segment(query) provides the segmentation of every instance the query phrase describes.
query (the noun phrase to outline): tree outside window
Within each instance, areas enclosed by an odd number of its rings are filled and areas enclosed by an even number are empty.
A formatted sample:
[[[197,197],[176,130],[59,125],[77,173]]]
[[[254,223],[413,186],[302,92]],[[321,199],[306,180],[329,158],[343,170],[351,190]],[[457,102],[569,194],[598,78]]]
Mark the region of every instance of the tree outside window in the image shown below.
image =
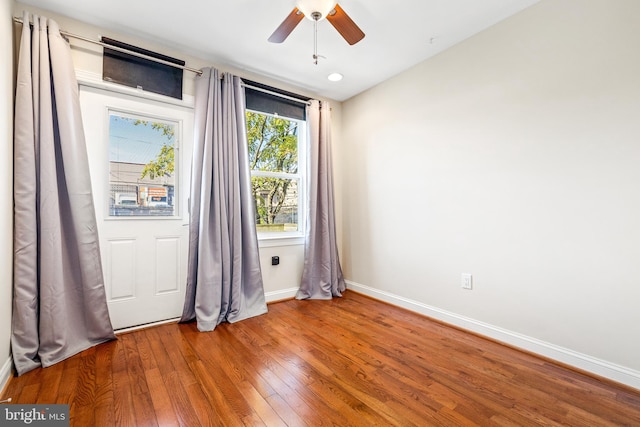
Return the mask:
[[[252,192],[255,203],[255,214],[257,230],[264,233],[301,232],[299,214],[301,188],[300,153],[300,135],[304,122],[296,120],[251,111],[247,111],[246,115],[250,165],[252,177]]]

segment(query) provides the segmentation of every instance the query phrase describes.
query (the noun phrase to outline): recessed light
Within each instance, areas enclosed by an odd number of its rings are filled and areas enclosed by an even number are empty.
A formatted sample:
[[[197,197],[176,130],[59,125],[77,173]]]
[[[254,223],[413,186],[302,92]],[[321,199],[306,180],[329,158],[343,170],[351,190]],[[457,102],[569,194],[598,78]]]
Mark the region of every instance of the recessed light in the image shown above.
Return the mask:
[[[328,80],[335,82],[339,81],[343,79],[343,75],[339,73],[333,73],[328,76]]]

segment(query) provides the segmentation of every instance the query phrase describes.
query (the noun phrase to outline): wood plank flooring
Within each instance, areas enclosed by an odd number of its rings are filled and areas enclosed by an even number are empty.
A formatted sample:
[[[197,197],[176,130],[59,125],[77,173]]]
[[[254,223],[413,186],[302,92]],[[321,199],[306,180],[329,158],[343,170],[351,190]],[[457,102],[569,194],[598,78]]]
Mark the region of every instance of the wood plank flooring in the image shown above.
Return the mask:
[[[485,339],[348,291],[343,298],[326,301],[287,301],[269,305],[269,314],[234,324],[222,324],[213,333],[199,333],[194,324],[169,324],[120,335],[117,341],[102,344],[54,366],[11,379],[1,399],[11,397],[14,403],[70,403],[71,426],[379,426],[495,426],[640,426],[640,392],[592,378]]]

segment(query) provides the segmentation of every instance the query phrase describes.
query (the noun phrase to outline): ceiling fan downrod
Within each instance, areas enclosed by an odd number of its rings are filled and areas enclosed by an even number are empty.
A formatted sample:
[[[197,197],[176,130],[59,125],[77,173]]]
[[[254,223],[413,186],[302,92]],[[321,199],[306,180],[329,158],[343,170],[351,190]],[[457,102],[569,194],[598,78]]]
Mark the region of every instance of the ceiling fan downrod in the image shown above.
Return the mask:
[[[322,18],[322,14],[321,13],[316,11],[311,14],[311,16],[314,22],[314,51],[313,56],[314,64],[318,66],[318,62],[319,56],[317,53],[317,31],[318,21]]]

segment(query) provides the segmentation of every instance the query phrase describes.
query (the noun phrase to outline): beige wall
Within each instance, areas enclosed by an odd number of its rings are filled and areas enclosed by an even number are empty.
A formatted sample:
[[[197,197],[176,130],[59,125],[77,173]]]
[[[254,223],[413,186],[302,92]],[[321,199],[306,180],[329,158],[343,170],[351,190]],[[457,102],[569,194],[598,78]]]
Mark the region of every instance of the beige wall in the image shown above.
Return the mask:
[[[12,272],[13,230],[12,222],[13,212],[12,162],[13,118],[13,42],[12,0],[0,0],[0,50],[2,58],[0,60],[0,201],[0,258],[0,390],[10,373],[11,366],[10,357],[10,344],[12,297]]]
[[[640,2],[633,0],[543,0],[538,4],[343,104],[343,266],[353,286],[380,297],[405,302],[426,312],[473,326],[484,333],[526,342],[552,356],[601,368],[640,388],[640,204],[640,25]],[[461,273],[473,273],[474,289],[468,292],[460,288]]]

